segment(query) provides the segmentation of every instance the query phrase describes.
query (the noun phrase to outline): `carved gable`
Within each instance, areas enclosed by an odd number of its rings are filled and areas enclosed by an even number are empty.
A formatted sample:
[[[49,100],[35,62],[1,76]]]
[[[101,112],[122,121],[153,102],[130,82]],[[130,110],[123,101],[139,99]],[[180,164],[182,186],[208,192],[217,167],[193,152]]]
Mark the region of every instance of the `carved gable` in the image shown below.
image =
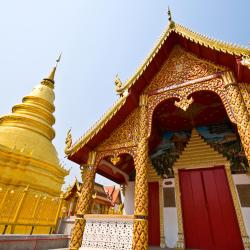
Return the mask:
[[[98,146],[97,150],[101,151],[102,150],[109,150],[117,148],[132,146],[135,146],[138,141],[139,132],[138,128],[139,120],[139,108],[138,108],[133,111],[119,127],[115,129],[109,137],[102,143]]]
[[[181,83],[190,80],[207,76],[215,73],[219,71],[224,69],[223,67],[215,65],[207,61],[200,59],[196,56],[184,50],[184,49],[177,45],[173,49],[170,54],[168,58],[160,70],[155,76],[152,81],[146,89],[146,92],[149,92],[172,84]]]

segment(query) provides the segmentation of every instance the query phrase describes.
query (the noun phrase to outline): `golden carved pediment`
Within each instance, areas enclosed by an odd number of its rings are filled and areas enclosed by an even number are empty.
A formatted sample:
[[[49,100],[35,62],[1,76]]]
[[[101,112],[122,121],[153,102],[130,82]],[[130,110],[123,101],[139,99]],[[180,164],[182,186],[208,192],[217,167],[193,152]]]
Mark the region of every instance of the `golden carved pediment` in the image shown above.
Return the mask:
[[[210,75],[222,70],[226,70],[223,67],[213,64],[205,60],[199,58],[193,54],[188,52],[178,45],[173,48],[168,58],[163,65],[158,73],[154,77],[149,85],[144,92],[149,92],[166,86],[178,83],[182,83],[187,81],[192,80]]]
[[[138,142],[139,130],[138,123],[139,125],[139,108],[136,108],[125,120],[118,128],[116,128],[106,140],[98,146],[97,150],[100,151],[105,150],[109,150],[121,147],[125,147],[134,146]]]

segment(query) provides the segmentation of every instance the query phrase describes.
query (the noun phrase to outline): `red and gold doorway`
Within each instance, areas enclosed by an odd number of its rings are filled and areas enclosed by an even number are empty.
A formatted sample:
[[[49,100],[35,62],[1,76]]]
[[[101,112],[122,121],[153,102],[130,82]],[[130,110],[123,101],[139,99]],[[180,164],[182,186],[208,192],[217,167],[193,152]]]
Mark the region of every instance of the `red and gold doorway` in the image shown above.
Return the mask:
[[[179,174],[183,223],[185,244],[186,248],[193,248],[209,250],[240,250],[244,249],[241,237],[240,229],[238,223],[233,202],[224,167],[217,167],[205,169],[179,170]]]

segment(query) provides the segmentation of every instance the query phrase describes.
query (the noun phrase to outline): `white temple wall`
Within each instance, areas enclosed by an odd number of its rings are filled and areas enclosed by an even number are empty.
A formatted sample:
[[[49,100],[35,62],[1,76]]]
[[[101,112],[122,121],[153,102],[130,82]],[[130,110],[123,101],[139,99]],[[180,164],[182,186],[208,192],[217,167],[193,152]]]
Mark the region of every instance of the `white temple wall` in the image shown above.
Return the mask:
[[[177,213],[177,209],[175,208],[164,208],[164,232],[166,244],[168,247],[173,248],[175,247],[178,237],[178,230]]]
[[[135,188],[135,182],[131,181],[132,182],[128,182],[128,186],[127,184],[125,190],[124,207],[124,214],[127,215],[133,215],[134,213],[134,204]]]
[[[244,221],[248,236],[250,236],[250,209],[248,206],[247,208],[243,207],[242,208],[242,212]]]
[[[250,176],[249,176],[245,174],[234,174],[233,177],[234,182],[237,188],[237,185],[250,185]],[[241,208],[245,225],[248,235],[249,237],[250,235],[250,207],[246,207],[245,206],[241,207]],[[247,188],[250,188],[250,186],[247,186]],[[239,193],[238,194],[239,196]]]
[[[250,184],[250,176],[249,176],[245,174],[233,174],[232,177],[233,175],[234,182],[236,185],[241,184]]]
[[[168,247],[173,248],[175,247],[178,237],[178,227],[177,210],[175,206],[169,207],[171,206],[166,206],[166,204],[164,204],[164,210],[163,208],[164,214],[163,213],[164,227],[164,233],[166,244]],[[163,194],[165,188],[174,188],[174,178],[166,180],[163,180]],[[167,181],[169,183],[166,185]],[[164,197],[167,199],[168,199],[168,197]],[[170,183],[171,181],[171,185]]]

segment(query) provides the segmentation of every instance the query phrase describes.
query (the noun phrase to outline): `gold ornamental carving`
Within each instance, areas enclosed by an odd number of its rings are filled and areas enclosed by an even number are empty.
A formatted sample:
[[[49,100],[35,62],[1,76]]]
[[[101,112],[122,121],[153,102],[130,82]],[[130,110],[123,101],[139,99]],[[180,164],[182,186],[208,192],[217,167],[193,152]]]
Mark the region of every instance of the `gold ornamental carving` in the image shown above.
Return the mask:
[[[140,99],[140,123],[139,121],[140,129],[140,136],[137,148],[137,150],[135,158],[136,180],[135,179],[136,184],[135,189],[135,215],[140,215],[147,216],[148,214],[148,183],[147,185],[148,179],[148,152],[147,121],[147,113],[146,98],[143,94]]]
[[[115,166],[120,162],[121,158],[120,156],[115,155],[110,158],[111,163]]]
[[[135,160],[136,151],[136,147],[126,147],[122,148],[118,148],[104,151],[99,151],[97,152],[96,159],[95,167],[96,169],[101,161],[102,160],[108,157],[111,158],[116,158],[121,157],[122,154],[128,154],[132,156]]]
[[[222,77],[228,102],[229,102],[235,118],[238,130],[245,153],[246,156],[250,166],[250,116],[247,108],[241,93],[240,89],[232,72],[228,71],[223,74]]]
[[[129,147],[134,146],[137,144],[139,131],[138,130],[139,108],[136,108],[126,119],[118,128],[114,130],[110,136],[101,144],[98,146],[97,151],[102,151],[120,148],[125,147]]]
[[[117,95],[119,95],[121,97],[126,96],[128,93],[127,89],[124,88],[124,85],[121,80],[118,74],[117,74],[114,81],[115,83],[115,88]]]
[[[180,101],[175,101],[174,105],[184,110],[185,111],[187,110],[189,106],[193,103],[193,99],[192,97],[188,98],[185,96],[181,98]]]
[[[148,220],[144,219],[134,219],[134,223],[133,240],[133,244],[132,249],[135,250],[148,250]]]
[[[153,113],[156,107],[162,102],[168,99],[173,98],[177,98],[181,100],[186,98],[190,98],[190,95],[198,91],[211,91],[219,95],[226,110],[228,116],[231,122],[236,123],[235,117],[233,112],[231,108],[229,100],[228,100],[225,92],[224,85],[222,79],[212,75],[210,80],[204,81],[199,82],[198,79],[196,83],[184,83],[170,87],[165,91],[163,91],[157,94],[151,95],[148,98],[149,105],[148,110],[148,128],[149,126],[148,132],[148,136],[150,136],[152,127],[152,123]],[[190,99],[188,102],[191,103]],[[184,105],[185,107],[186,109],[186,105]]]
[[[90,213],[92,201],[92,195],[94,187],[95,172],[95,168],[94,168],[96,153],[94,152],[89,152],[88,165],[83,166],[86,168],[84,172],[84,181],[82,186],[80,195],[77,206],[77,212],[75,222],[72,230],[72,234],[70,242],[70,250],[77,250],[81,247],[84,230],[84,229],[86,222],[84,218],[84,215]]]
[[[152,91],[166,86],[195,79],[213,74],[219,71],[225,70],[224,68],[211,63],[205,60],[201,59],[177,45],[173,49],[170,54],[168,58],[160,70],[155,76],[145,91],[148,93]]]
[[[142,249],[148,249],[148,223],[147,219],[148,213],[148,145],[147,128],[148,130],[147,121],[147,110],[148,98],[146,95],[142,95],[140,98],[139,127],[140,132],[135,159],[136,178],[135,181],[135,213],[134,211],[135,216],[133,238],[133,250]]]
[[[72,144],[72,140],[71,129],[69,129],[66,136],[65,143],[66,144],[65,148],[65,152],[71,148]]]
[[[241,93],[247,109],[250,116],[250,84],[248,83],[238,83],[240,90]]]

